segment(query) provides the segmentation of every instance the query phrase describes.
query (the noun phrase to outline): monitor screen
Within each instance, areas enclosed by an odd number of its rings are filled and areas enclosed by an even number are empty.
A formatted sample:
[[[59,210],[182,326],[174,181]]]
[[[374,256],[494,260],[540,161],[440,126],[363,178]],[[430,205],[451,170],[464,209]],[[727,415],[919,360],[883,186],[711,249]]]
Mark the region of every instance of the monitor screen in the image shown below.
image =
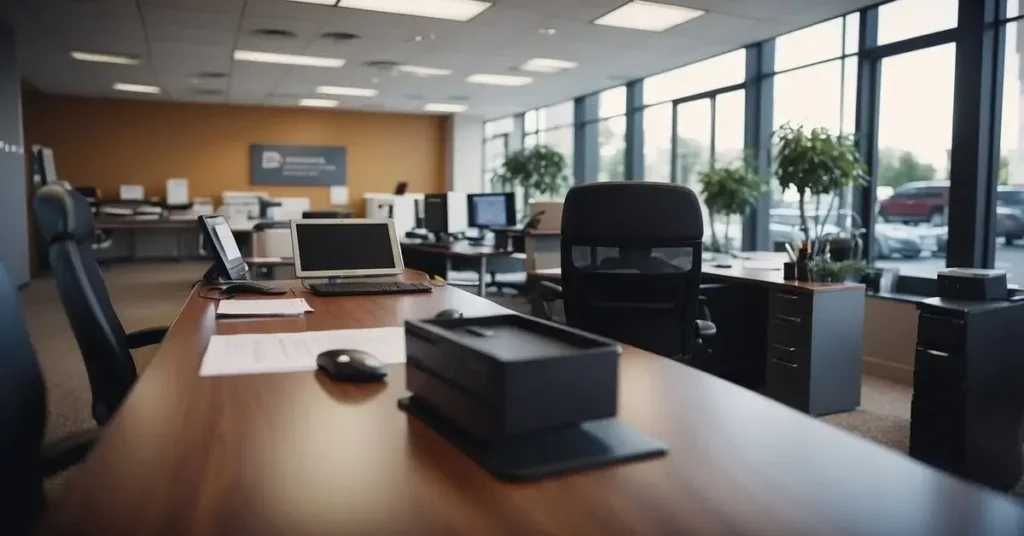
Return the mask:
[[[423,210],[424,214],[424,229],[429,232],[438,233],[445,233],[449,232],[448,227],[447,198],[445,194],[427,194],[424,198],[424,206]]]
[[[42,185],[56,183],[59,181],[56,170],[54,158],[52,149],[40,146],[35,146],[37,167],[36,171],[40,176],[40,182]]]
[[[485,228],[506,227],[515,225],[515,204],[514,194],[506,194],[475,194],[469,196],[469,227]]]
[[[207,249],[212,251],[216,258],[220,278],[224,280],[238,280],[243,279],[248,269],[241,252],[236,242],[228,221],[222,216],[201,216],[200,220],[203,226],[204,238],[207,243]]]
[[[392,224],[387,220],[298,220],[293,222],[293,244],[296,261],[296,274],[300,277],[326,277],[332,275],[384,274],[401,272],[403,268]]]

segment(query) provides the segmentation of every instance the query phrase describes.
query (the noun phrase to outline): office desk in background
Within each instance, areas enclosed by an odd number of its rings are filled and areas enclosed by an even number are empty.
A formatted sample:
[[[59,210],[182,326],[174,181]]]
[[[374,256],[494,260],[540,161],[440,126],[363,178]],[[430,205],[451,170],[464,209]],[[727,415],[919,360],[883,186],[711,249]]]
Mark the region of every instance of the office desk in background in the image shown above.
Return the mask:
[[[97,252],[98,260],[106,262],[113,261],[130,261],[142,259],[155,260],[182,260],[206,258],[200,247],[200,234],[196,217],[182,218],[162,218],[123,216],[115,217],[101,216],[96,218],[96,229],[110,233],[112,242],[111,247]],[[257,220],[240,222],[236,221],[230,222],[230,227],[243,254],[248,255],[251,248],[250,239]],[[140,234],[143,238],[140,248]]]
[[[713,262],[702,262],[702,283],[721,283],[723,287],[705,291],[712,320],[716,324],[717,334],[709,343],[712,354],[708,371],[812,415],[823,415],[853,410],[859,405],[862,373],[865,290],[861,284],[785,281],[781,268],[787,254],[768,252],[744,252],[750,259],[732,259],[730,268],[716,267]],[[561,281],[561,269],[528,272],[528,280]],[[777,265],[779,269],[765,269]]]
[[[448,281],[451,271],[475,271],[478,275],[478,296],[486,297],[487,275],[491,273],[516,273],[525,271],[523,254],[508,250],[485,245],[481,246],[472,245],[466,241],[457,241],[448,245],[403,239],[401,245],[403,260],[406,267],[422,271],[432,275],[439,275]]]
[[[296,290],[316,311],[300,318],[215,321],[216,302],[191,294],[155,356],[87,459],[49,508],[40,533],[129,534],[136,536],[180,534],[314,535],[325,534],[712,534],[1020,534],[1024,527],[1024,508],[1012,499],[956,479],[881,446],[853,436],[744,389],[667,359],[626,347],[620,364],[619,417],[630,426],[669,445],[668,456],[529,483],[505,483],[490,476],[438,435],[397,408],[397,400],[406,395],[404,366],[390,366],[386,384],[336,384],[313,372],[209,378],[197,374],[210,335],[401,326],[405,318],[426,318],[445,308],[458,308],[468,316],[509,313],[502,307],[455,288],[442,287],[427,295],[321,298]]]

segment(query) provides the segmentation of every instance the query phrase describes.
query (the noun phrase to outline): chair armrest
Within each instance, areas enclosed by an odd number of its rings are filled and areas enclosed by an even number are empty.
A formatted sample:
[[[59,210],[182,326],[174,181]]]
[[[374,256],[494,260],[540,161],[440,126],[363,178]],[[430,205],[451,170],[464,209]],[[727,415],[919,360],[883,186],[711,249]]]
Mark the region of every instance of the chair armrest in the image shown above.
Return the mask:
[[[696,322],[696,328],[698,336],[703,340],[711,338],[716,335],[717,329],[714,323],[706,320],[698,320]]]
[[[546,281],[538,281],[528,295],[528,299],[531,309],[531,314],[536,317],[546,320],[553,320],[553,318],[549,304],[562,298],[562,289],[559,285]]]
[[[562,287],[554,283],[547,281],[538,281],[537,286],[538,294],[546,301],[554,301],[562,298],[563,291]]]
[[[128,347],[131,349],[141,348],[158,344],[162,341],[169,328],[167,325],[160,327],[156,327],[148,328],[132,332],[127,334]]]
[[[81,462],[89,452],[99,436],[100,429],[94,428],[69,434],[54,441],[44,444],[41,450],[41,462],[44,477],[55,474]]]

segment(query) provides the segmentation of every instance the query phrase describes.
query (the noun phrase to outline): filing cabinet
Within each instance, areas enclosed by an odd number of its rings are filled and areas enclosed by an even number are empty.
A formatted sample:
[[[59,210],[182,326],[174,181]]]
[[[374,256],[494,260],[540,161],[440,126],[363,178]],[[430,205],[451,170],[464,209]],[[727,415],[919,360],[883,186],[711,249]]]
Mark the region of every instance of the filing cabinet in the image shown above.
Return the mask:
[[[769,296],[765,384],[765,395],[812,415],[824,415],[853,410],[859,405],[860,399],[863,343],[863,326],[865,297],[863,287],[855,285],[809,288],[796,285],[771,289]]]
[[[914,458],[967,479],[1001,490],[1010,490],[1021,476],[1022,441],[1021,429],[1024,418],[1024,302],[1013,303],[1003,301],[973,302],[933,298],[920,303],[911,416],[910,454]]]

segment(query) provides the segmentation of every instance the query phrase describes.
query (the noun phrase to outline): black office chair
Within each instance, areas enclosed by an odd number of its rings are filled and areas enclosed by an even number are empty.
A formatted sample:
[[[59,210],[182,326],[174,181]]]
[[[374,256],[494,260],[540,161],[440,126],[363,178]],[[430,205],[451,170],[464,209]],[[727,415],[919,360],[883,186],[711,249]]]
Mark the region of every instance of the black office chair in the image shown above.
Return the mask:
[[[576,186],[567,193],[562,215],[561,268],[563,297],[566,321],[570,325],[626,343],[651,352],[678,360],[692,361],[696,338],[707,339],[715,334],[714,324],[698,317],[700,288],[703,221],[699,200],[691,189],[678,185],[638,182],[611,182]]]
[[[93,396],[93,416],[98,424],[104,425],[120,404],[137,377],[136,369],[130,350],[161,343],[168,327],[150,328],[127,334],[115,313],[92,249],[92,241],[95,222],[86,200],[79,193],[59,185],[46,185],[37,192],[35,200],[36,219],[44,240],[48,243],[50,264],[60,297],[84,360]]]
[[[3,350],[0,354],[0,450],[0,498],[0,533],[17,535],[29,534],[44,505],[43,478],[56,473],[82,460],[95,440],[96,429],[68,436],[46,446],[42,444],[46,419],[46,395],[41,373],[18,302],[17,293],[4,266],[0,263],[0,346]]]

